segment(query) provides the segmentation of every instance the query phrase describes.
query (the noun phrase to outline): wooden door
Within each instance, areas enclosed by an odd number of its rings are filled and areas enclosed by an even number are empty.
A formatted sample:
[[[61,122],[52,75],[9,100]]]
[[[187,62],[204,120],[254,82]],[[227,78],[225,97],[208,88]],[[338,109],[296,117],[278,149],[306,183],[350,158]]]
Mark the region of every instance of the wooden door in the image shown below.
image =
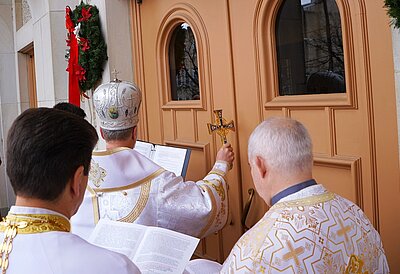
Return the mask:
[[[280,91],[277,49],[277,21],[282,12],[281,7],[284,1],[274,0],[249,0],[247,1],[229,1],[230,6],[235,83],[237,106],[237,120],[239,135],[240,162],[246,163],[246,141],[252,130],[261,120],[274,115],[288,116],[300,120],[309,130],[314,144],[314,177],[329,189],[358,204],[381,234],[392,272],[396,273],[400,271],[400,264],[397,259],[400,252],[399,222],[393,222],[393,213],[400,209],[399,196],[400,198],[399,159],[396,134],[396,116],[393,61],[390,30],[387,17],[380,1],[357,1],[335,0],[340,16],[343,43],[346,92],[328,94],[279,96]],[[257,196],[247,221],[250,226],[263,215],[267,208]],[[249,169],[242,163],[242,179],[243,195],[253,186]],[[288,29],[285,38],[296,36]],[[323,2],[325,1],[300,1],[304,3]],[[251,108],[245,106],[256,106]]]
[[[141,137],[155,142],[192,147],[193,151],[187,179],[200,179],[210,167],[219,144],[217,139],[208,135],[205,124],[212,120],[212,109],[223,108],[225,117],[235,120],[237,132],[229,137],[236,151],[235,167],[228,177],[230,184],[229,190],[231,221],[222,232],[203,241],[199,255],[221,261],[227,256],[231,247],[243,231],[240,222],[243,207],[248,198],[248,190],[254,188],[247,162],[247,139],[257,124],[267,117],[275,115],[289,116],[301,121],[309,130],[314,142],[314,177],[331,190],[357,203],[365,212],[381,234],[392,272],[400,272],[400,263],[394,260],[400,251],[399,222],[393,222],[393,212],[400,211],[399,159],[397,138],[393,62],[390,30],[385,12],[380,1],[362,1],[338,0],[334,2],[339,13],[343,54],[345,89],[337,93],[297,95],[281,95],[282,84],[279,78],[285,65],[278,61],[277,46],[278,42],[285,46],[285,39],[279,38],[276,31],[278,18],[282,15],[283,0],[249,0],[243,1],[207,0],[143,0],[142,4],[132,3],[132,21],[135,67],[135,79],[144,92],[143,118],[140,129]],[[198,59],[200,90],[200,100],[178,101],[171,100],[168,55],[168,43],[174,28],[184,21],[192,27],[196,40]],[[247,227],[253,225],[268,208],[256,194],[246,220]],[[286,37],[295,37],[298,33],[296,25],[288,29]],[[285,68],[286,78],[295,79],[298,75]],[[321,1],[297,1],[308,4]],[[297,19],[299,14],[289,14]]]
[[[213,109],[223,109],[223,114],[226,118],[235,120],[235,97],[229,26],[229,17],[226,1],[213,1],[211,10],[209,1],[188,1],[184,2],[177,0],[144,1],[139,5],[133,3],[132,7],[134,51],[136,69],[135,78],[143,93],[142,116],[147,118],[142,120],[139,129],[139,137],[157,143],[188,147],[192,149],[191,157],[186,179],[195,181],[203,178],[210,170],[215,160],[215,155],[221,144],[220,140],[215,136],[210,136],[207,129],[207,123],[214,121]],[[222,231],[203,240],[196,254],[200,257],[213,259],[222,262],[229,252],[233,245],[243,232],[240,223],[241,207],[240,165],[237,161],[227,178],[229,183],[230,217],[227,225]],[[199,86],[199,92],[191,98],[177,98],[186,100],[176,100],[176,95],[173,87],[178,84],[169,76],[178,70],[180,66],[170,66],[175,60],[168,59],[178,55],[170,45],[177,39],[175,31],[181,27],[185,28],[190,27],[194,36],[197,55],[196,74],[187,76],[197,79]],[[228,137],[233,147],[237,148],[237,136],[232,134]],[[185,65],[185,69],[189,69],[189,65]],[[235,149],[237,156],[239,151]],[[196,59],[195,55],[190,58]]]

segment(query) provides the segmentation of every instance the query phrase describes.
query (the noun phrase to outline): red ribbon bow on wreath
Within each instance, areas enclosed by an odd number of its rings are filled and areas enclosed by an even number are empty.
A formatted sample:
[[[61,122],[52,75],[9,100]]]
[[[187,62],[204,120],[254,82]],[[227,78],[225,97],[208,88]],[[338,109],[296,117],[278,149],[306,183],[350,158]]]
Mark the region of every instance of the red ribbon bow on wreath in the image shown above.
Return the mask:
[[[68,5],[66,8],[66,28],[68,33],[67,44],[69,48],[67,72],[69,76],[68,83],[69,81],[69,102],[80,107],[80,99],[81,95],[87,98],[85,91],[92,89],[98,82],[101,78],[104,64],[107,59],[107,53],[106,44],[102,35],[101,30],[99,16],[99,12],[96,6],[85,4],[83,1],[72,11]]]
[[[75,26],[71,18],[72,11],[68,5],[66,8],[66,28],[68,31],[68,37],[67,44],[70,48],[69,53],[69,58],[67,70],[69,73],[69,102],[77,106],[80,106],[80,93],[79,80],[83,78],[81,73],[83,68],[79,65],[79,51],[77,38],[74,32]]]

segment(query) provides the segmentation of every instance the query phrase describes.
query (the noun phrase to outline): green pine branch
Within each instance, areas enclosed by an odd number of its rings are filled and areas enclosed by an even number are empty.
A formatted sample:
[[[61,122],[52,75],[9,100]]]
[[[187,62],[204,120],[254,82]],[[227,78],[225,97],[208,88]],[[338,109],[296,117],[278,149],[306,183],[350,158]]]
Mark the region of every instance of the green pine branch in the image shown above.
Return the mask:
[[[86,80],[80,82],[80,88],[83,93],[92,88],[101,80],[104,64],[108,58],[107,53],[107,47],[100,28],[99,9],[95,6],[86,4],[82,1],[79,6],[78,6],[73,10],[71,18],[76,26],[78,25],[78,21],[82,16],[82,10],[83,6],[87,10],[91,7],[90,11],[91,17],[86,21],[79,22],[81,23],[79,36],[88,40],[88,43],[90,48],[84,51],[79,46],[79,63],[86,71],[86,75],[85,73]]]

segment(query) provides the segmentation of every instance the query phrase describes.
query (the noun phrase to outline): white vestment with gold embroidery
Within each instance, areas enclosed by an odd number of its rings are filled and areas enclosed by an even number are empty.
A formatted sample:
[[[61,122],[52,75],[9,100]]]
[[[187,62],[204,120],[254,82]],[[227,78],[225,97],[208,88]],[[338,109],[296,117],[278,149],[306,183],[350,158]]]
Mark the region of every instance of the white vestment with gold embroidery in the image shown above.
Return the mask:
[[[353,203],[337,195],[327,191],[322,185],[314,185],[306,188],[282,199],[277,203],[273,205],[260,221],[240,238],[223,265],[221,273],[370,273],[390,273],[380,237],[360,208]]]
[[[48,232],[27,234],[17,234],[12,243],[12,249],[9,255],[9,265],[6,274],[21,274],[25,273],[34,274],[70,274],[74,273],[97,274],[108,274],[112,273],[125,274],[135,274],[140,272],[136,265],[124,255],[93,245],[78,236],[68,232],[52,231]],[[13,206],[9,213],[18,214],[48,214],[64,216],[56,212],[41,208]],[[0,243],[3,243],[4,233],[0,232]]]
[[[203,180],[197,182],[183,181],[182,177],[165,170],[146,157],[129,148],[121,148],[111,151],[93,153],[88,186],[83,202],[77,213],[71,220],[72,232],[86,239],[89,237],[99,219],[104,218],[127,222],[132,222],[145,225],[162,227],[197,237],[203,237],[221,229],[227,221],[228,207],[227,187],[224,177],[228,168],[225,162],[217,161],[213,168]]]

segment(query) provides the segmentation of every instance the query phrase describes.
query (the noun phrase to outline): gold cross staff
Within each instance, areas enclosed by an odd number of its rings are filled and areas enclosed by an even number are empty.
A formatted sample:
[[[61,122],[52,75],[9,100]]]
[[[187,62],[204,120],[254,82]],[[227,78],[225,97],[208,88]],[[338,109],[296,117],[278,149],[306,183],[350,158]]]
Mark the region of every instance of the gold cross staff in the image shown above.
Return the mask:
[[[226,137],[230,130],[231,131],[235,131],[235,128],[234,123],[231,119],[231,121],[227,123],[225,118],[223,118],[222,114],[222,110],[214,110],[215,120],[215,124],[208,123],[208,130],[210,135],[214,132],[215,132],[220,136],[222,144],[226,144],[227,143],[227,139]]]

